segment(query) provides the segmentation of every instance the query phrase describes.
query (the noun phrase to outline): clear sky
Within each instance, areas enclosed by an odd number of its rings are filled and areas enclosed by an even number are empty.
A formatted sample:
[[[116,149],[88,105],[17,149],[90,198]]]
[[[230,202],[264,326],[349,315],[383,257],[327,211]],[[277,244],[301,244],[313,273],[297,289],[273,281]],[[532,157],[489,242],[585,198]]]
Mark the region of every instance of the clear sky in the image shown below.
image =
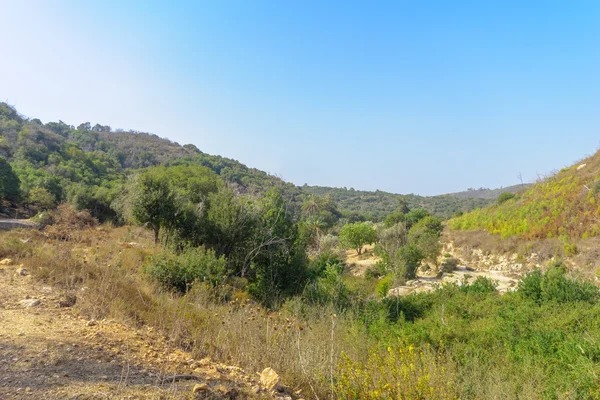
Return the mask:
[[[88,121],[120,128],[147,131],[183,144],[192,142],[205,152],[230,157],[298,184],[322,185],[428,195],[464,190],[469,187],[496,187],[517,184],[519,171],[527,182],[594,152],[600,144],[600,1],[288,1],[234,0],[196,1],[0,1],[0,99],[16,106],[21,113],[47,121],[61,120],[73,125]]]

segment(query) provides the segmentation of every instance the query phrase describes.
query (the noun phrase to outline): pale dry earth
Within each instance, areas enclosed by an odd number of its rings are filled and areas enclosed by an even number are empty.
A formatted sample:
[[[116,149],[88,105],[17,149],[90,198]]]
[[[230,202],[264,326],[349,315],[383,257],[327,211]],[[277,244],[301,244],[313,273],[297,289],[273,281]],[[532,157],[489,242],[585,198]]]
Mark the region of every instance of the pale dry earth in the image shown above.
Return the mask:
[[[76,306],[72,307],[67,297],[57,289],[35,281],[22,266],[13,265],[6,259],[0,262],[0,399],[198,399],[269,398],[292,399],[287,393],[261,388],[258,374],[248,374],[239,368],[214,362],[209,359],[195,360],[187,353],[173,347],[168,339],[148,327],[136,329],[111,320],[98,321],[88,320],[78,315]],[[174,380],[173,375],[180,375]]]

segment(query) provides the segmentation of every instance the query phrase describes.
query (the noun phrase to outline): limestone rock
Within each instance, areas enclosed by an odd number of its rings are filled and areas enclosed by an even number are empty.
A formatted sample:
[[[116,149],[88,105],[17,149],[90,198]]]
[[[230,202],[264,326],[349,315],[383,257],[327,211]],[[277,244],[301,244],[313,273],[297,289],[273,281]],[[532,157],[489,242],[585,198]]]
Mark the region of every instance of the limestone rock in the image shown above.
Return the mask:
[[[12,264],[12,260],[10,258],[6,258],[0,261],[0,265],[7,266],[5,265],[10,265]]]
[[[209,390],[209,386],[205,383],[199,383],[201,384],[196,384],[193,388],[192,392],[195,393],[208,391]]]
[[[40,300],[36,299],[26,299],[19,301],[19,305],[20,303],[23,307],[27,308],[39,306],[41,304]]]
[[[21,276],[25,276],[29,275],[29,272],[25,267],[21,266],[16,270],[16,274]]]
[[[260,382],[262,386],[269,390],[275,390],[279,387],[280,378],[278,374],[272,369],[269,367],[264,369],[260,375]]]

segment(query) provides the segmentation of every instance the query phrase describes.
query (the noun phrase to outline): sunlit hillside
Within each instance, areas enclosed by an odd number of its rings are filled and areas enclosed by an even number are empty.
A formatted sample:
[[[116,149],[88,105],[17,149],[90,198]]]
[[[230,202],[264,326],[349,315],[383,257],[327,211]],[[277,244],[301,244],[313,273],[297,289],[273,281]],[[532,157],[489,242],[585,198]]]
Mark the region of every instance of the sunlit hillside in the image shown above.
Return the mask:
[[[509,195],[500,197],[498,204],[471,212],[451,221],[449,226],[455,230],[472,230],[481,229],[506,237],[516,235],[526,238],[547,238],[560,237],[574,239],[600,235],[600,205],[598,204],[600,188],[600,152],[597,153],[537,183],[524,192],[513,197]]]

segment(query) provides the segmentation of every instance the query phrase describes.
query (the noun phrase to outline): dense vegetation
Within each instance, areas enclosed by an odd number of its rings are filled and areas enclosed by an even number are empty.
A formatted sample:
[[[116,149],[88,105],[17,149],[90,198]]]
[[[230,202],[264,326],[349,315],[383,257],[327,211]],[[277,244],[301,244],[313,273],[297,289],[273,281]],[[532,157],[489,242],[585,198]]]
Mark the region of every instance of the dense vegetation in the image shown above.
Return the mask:
[[[351,188],[335,188],[305,185],[301,187],[303,191],[320,196],[330,196],[333,201],[337,203],[341,211],[348,215],[359,215],[373,221],[381,221],[396,209],[399,201],[404,201],[411,208],[424,208],[436,216],[446,219],[457,213],[467,212],[489,204],[494,200],[479,198],[463,198],[450,195],[443,195],[427,197],[412,194],[404,195],[390,193],[382,191],[362,191]]]
[[[571,278],[561,263],[550,265],[547,272],[535,271],[523,278],[514,293],[498,294],[492,281],[482,278],[469,285],[446,285],[432,292],[398,297],[375,297],[371,295],[374,279],[358,280],[343,272],[334,256],[311,264],[318,278],[307,285],[302,293],[289,297],[273,312],[249,302],[247,291],[234,280],[227,283],[220,279],[189,282],[189,274],[218,277],[228,268],[225,259],[202,247],[182,252],[153,247],[153,235],[134,227],[97,226],[90,218],[62,207],[44,232],[20,232],[0,233],[0,257],[10,257],[28,266],[36,278],[78,292],[77,306],[80,312],[93,318],[110,317],[138,325],[147,324],[169,336],[170,340],[192,352],[195,357],[212,356],[257,372],[269,365],[282,375],[284,384],[302,391],[304,398],[329,398],[332,392],[339,398],[506,399],[594,399],[600,396],[597,378],[600,355],[600,307],[598,291],[594,285]],[[162,288],[172,282],[184,283],[176,288],[183,294],[165,292]]]
[[[450,221],[451,229],[462,230],[482,229],[506,237],[515,235],[525,238],[560,238],[567,242],[573,239],[598,236],[600,232],[598,221],[600,214],[600,206],[598,202],[600,193],[600,152],[571,167],[565,168],[554,175],[530,187],[524,192],[515,196],[503,196],[498,203],[487,208],[477,210]]]
[[[462,200],[449,196],[426,198],[328,188],[299,188],[229,159],[206,155],[192,145],[181,146],[150,135],[131,132],[114,132],[108,127],[86,123],[76,127],[25,119],[9,107],[0,103],[0,188],[3,199],[23,202],[38,210],[52,209],[60,202],[59,210],[37,215],[49,226],[29,240],[7,233],[0,242],[0,257],[14,257],[30,266],[38,278],[54,282],[74,291],[87,287],[81,309],[97,318],[109,316],[156,326],[182,347],[257,370],[270,365],[280,371],[288,383],[303,389],[306,396],[337,396],[341,398],[600,398],[597,376],[600,357],[600,307],[598,291],[593,284],[573,279],[560,261],[549,265],[547,272],[535,271],[523,278],[514,292],[500,296],[491,280],[480,278],[473,283],[445,285],[431,292],[398,297],[388,295],[392,286],[414,278],[419,268],[438,267],[443,216],[486,200]],[[592,222],[597,216],[599,156],[588,159],[586,168],[569,168],[522,194],[501,196],[492,207],[451,220],[452,227],[466,229],[485,228],[504,235],[521,234],[532,237],[593,235]],[[362,254],[363,245],[372,243],[381,261],[366,273],[366,278],[350,276],[344,265],[345,247]],[[111,223],[99,227],[97,219]]]

